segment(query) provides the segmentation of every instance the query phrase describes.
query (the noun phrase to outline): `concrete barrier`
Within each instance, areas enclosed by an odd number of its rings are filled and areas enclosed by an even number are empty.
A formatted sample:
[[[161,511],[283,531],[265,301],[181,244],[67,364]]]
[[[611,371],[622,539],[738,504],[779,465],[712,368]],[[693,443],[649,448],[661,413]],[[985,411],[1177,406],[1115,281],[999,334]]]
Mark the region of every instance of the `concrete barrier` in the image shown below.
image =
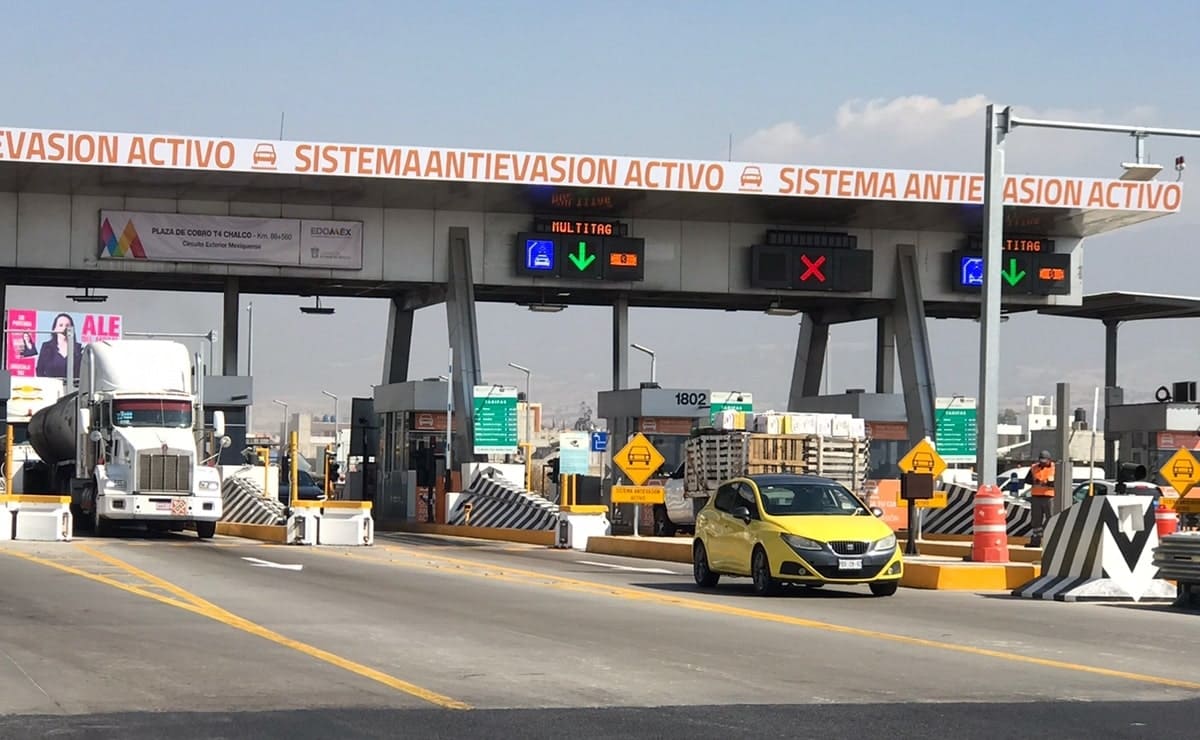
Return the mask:
[[[555,546],[561,549],[587,550],[588,543],[592,538],[609,536],[612,532],[612,526],[605,512],[589,513],[576,513],[560,511]]]
[[[1040,576],[1015,589],[1012,595],[1024,598],[1064,601],[1102,600],[1174,600],[1175,587],[1160,577],[1152,558],[1159,543],[1152,499],[1147,496],[1128,495],[1112,496],[1092,496],[1051,517],[1046,530]]]
[[[217,522],[217,533],[223,535],[251,539],[273,544],[287,544],[287,528],[282,525],[269,525],[247,524],[228,522]]]
[[[370,546],[374,541],[374,524],[371,514],[372,502],[360,501],[325,501],[321,509],[316,526],[316,541],[317,545]]]
[[[318,540],[319,522],[321,514],[320,509],[321,501],[296,501],[286,521],[286,544],[301,545],[316,545]]]
[[[15,512],[15,525],[13,529],[13,539],[39,541],[71,541],[73,531],[73,517],[70,510],[71,496],[39,495],[16,495],[7,497],[10,501],[6,504],[10,510]]]
[[[393,531],[472,538],[496,541],[503,541],[549,547],[553,547],[556,542],[557,533],[552,530],[524,530],[412,522],[403,522],[387,529]]]

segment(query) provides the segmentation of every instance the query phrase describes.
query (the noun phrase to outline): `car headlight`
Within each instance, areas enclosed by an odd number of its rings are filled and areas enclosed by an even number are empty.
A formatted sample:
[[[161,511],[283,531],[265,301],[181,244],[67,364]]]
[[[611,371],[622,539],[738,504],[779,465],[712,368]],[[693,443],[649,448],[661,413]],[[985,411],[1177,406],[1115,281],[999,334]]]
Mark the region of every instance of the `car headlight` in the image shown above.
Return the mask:
[[[124,479],[110,478],[108,481],[108,485],[113,488],[124,489],[126,488],[126,482]]]
[[[897,539],[894,533],[888,536],[875,542],[872,548],[872,552],[881,552],[893,550],[897,544]]]
[[[823,543],[812,539],[797,535],[784,533],[782,537],[787,544],[793,548],[799,550],[823,550]]]
[[[219,487],[219,482],[207,480],[199,481],[199,489],[208,491],[217,490]]]

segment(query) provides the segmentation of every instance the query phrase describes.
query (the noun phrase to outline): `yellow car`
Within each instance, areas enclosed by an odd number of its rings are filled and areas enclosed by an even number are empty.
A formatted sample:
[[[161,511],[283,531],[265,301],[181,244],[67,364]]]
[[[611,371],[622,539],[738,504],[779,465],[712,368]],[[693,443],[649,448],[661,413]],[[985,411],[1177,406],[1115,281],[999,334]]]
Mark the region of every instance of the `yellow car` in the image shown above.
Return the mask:
[[[771,595],[785,582],[815,586],[827,584],[868,584],[875,596],[890,596],[896,591],[904,570],[901,553],[894,531],[880,518],[881,511],[868,509],[861,500],[835,480],[813,476],[789,474],[771,474],[732,479],[723,483],[697,515],[693,551],[693,568],[696,584],[707,589],[716,586],[721,576],[751,576],[756,594]]]

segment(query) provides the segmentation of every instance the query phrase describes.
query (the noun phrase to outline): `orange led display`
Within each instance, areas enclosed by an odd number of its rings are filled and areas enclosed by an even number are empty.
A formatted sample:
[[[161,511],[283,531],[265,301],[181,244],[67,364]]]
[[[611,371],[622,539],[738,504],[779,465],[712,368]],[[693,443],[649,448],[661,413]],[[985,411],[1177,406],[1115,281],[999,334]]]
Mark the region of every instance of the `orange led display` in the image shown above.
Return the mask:
[[[638,267],[638,254],[630,252],[611,252],[609,256],[609,263],[611,266],[624,267]]]

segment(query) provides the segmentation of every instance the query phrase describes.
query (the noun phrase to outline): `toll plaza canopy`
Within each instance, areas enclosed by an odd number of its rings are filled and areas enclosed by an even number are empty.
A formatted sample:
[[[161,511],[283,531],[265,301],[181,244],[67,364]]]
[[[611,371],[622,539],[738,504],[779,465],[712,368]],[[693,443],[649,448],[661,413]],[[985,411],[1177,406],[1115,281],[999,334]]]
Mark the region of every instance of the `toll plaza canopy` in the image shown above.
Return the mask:
[[[931,316],[977,315],[983,263],[977,241],[982,221],[983,175],[972,173],[334,143],[0,128],[0,278],[6,283],[221,291],[230,277],[252,277],[255,293],[390,296],[448,283],[447,228],[465,226],[471,235],[470,267],[477,300],[609,305],[617,294],[633,305],[765,310],[780,306],[805,311],[828,305],[880,305],[894,299],[896,245],[916,245],[925,301]],[[1081,239],[1175,212],[1182,204],[1181,183],[1012,174],[1005,182],[1005,266],[1014,281],[1005,288],[1006,311],[1080,303]]]

